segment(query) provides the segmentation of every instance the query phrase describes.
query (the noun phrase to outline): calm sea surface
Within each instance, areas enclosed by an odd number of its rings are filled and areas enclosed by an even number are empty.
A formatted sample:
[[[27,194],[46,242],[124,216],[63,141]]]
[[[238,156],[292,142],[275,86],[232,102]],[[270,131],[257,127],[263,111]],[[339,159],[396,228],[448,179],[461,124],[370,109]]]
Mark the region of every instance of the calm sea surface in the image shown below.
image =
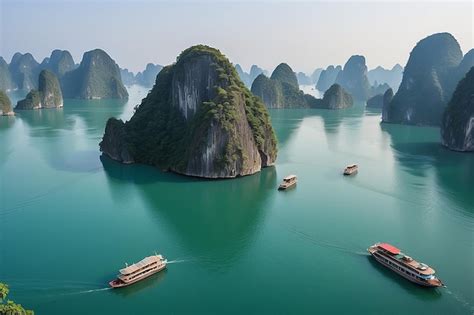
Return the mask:
[[[140,165],[122,165],[100,156],[99,145],[107,118],[113,116],[128,119],[148,90],[132,86],[129,102],[65,100],[65,109],[20,112],[15,118],[0,117],[0,282],[11,284],[11,298],[39,314],[144,314],[175,313],[334,313],[473,314],[474,308],[474,155],[451,152],[439,145],[439,129],[380,124],[380,112],[367,111],[360,105],[344,111],[307,110],[282,110],[270,111],[279,142],[279,154],[276,166],[255,175],[232,180],[210,181],[184,177]],[[365,249],[377,241],[390,242],[414,257],[433,266],[448,288],[441,289],[421,288],[385,269],[367,255]],[[126,262],[133,263],[156,251],[172,261],[167,270],[133,286],[119,290],[107,290],[107,283]],[[298,186],[290,191],[278,192],[276,188],[281,178],[291,173],[299,175]],[[360,173],[350,179],[341,175],[344,166],[353,162],[360,164]]]

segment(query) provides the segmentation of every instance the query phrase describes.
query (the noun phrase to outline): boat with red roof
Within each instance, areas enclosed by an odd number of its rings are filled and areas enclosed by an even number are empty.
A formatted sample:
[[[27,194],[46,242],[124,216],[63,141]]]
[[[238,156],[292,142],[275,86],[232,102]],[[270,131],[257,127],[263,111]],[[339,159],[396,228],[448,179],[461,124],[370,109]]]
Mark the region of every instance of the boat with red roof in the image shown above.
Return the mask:
[[[435,270],[426,264],[419,262],[401,252],[401,250],[387,243],[376,243],[367,249],[370,254],[380,263],[405,278],[417,284],[428,287],[439,287],[444,286],[441,280],[435,276]]]

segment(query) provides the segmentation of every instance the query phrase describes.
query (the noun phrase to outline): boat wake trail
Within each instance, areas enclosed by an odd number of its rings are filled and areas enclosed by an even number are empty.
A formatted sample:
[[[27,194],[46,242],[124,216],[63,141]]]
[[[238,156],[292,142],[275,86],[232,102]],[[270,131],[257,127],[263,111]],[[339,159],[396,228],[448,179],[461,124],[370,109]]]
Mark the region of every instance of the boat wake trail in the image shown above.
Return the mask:
[[[167,260],[167,264],[174,264],[178,263],[189,262],[189,260],[181,259],[178,259],[174,260]]]
[[[350,254],[362,256],[367,256],[368,254],[364,249],[358,246],[348,247],[337,244],[332,243],[322,240],[316,238],[304,232],[299,231],[295,229],[290,230],[296,234],[303,239],[304,239],[310,242],[315,245],[322,247],[334,249],[338,251]],[[355,249],[354,247],[359,247],[359,249]]]
[[[454,292],[453,292],[446,287],[445,288],[446,293],[452,296],[453,296],[454,299],[460,303],[471,312],[474,313],[474,306],[469,303],[466,299],[459,294]]]

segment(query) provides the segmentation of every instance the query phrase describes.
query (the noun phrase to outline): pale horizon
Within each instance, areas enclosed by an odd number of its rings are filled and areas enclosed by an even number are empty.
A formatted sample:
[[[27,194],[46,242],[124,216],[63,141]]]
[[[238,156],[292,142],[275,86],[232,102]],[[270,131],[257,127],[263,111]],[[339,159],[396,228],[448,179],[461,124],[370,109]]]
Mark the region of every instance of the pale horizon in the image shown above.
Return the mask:
[[[62,49],[70,51],[76,63],[81,62],[83,52],[98,48],[105,50],[121,68],[126,68],[135,73],[144,69],[147,63],[167,65],[173,62],[181,51],[195,44],[205,44],[219,49],[235,64],[240,64],[247,73],[253,63],[271,72],[280,62],[286,62],[297,72],[311,73],[317,68],[325,68],[330,65],[343,65],[351,55],[365,55],[369,70],[381,66],[390,70],[396,63],[405,66],[410,52],[418,41],[434,33],[449,32],[457,39],[464,54],[473,47],[473,2],[431,2],[427,1],[412,3],[402,1],[394,2],[339,1],[334,3],[320,2],[271,1],[252,3],[247,1],[218,3],[213,1],[163,2],[152,3],[148,1],[133,3],[129,1],[88,1],[84,3],[72,0],[66,2],[52,1],[20,1],[0,0],[0,55],[9,63],[14,52],[31,53],[39,63],[55,49]],[[42,28],[41,36],[37,35],[40,24]]]

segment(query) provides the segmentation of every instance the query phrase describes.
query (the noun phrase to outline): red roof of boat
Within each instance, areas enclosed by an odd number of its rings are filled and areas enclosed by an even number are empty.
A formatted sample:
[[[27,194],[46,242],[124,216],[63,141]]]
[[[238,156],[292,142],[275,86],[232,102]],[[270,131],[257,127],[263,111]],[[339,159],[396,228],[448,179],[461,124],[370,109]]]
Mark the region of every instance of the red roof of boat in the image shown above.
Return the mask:
[[[397,248],[387,243],[381,243],[377,246],[385,250],[394,255],[396,255],[400,253],[400,249]]]

